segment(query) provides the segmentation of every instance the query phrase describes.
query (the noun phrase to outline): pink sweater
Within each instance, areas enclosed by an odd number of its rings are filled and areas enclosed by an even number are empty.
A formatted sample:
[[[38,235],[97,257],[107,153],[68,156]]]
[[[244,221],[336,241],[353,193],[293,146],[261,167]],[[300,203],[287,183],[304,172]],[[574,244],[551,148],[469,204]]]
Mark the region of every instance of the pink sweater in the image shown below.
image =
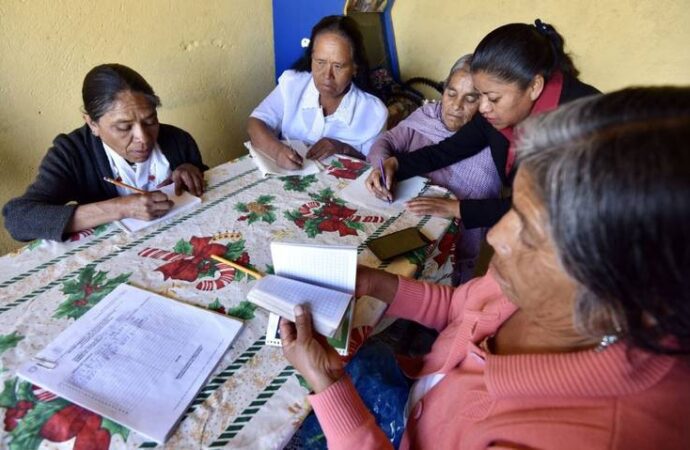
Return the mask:
[[[415,369],[414,377],[442,371],[446,376],[416,404],[410,415],[401,448],[466,449],[483,449],[489,447],[583,449],[673,449],[690,448],[690,429],[688,425],[690,406],[690,366],[678,359],[629,349],[623,344],[617,344],[600,353],[592,350],[562,354],[537,354],[500,356],[486,353],[475,345],[494,333],[516,308],[506,300],[490,273],[456,289],[402,279],[388,314],[415,320],[441,332],[431,351]],[[321,393],[309,397],[331,449],[371,449],[390,448],[391,444],[377,426],[348,378],[343,378]]]

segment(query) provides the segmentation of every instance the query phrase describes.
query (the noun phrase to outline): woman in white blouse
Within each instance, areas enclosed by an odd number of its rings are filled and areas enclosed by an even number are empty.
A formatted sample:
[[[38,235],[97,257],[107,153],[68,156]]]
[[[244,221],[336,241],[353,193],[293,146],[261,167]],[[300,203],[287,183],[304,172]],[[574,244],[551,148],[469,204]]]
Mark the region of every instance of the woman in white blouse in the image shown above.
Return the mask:
[[[302,157],[281,140],[300,140],[311,146],[305,157],[318,160],[336,153],[364,158],[377,137],[384,129],[387,118],[387,109],[379,99],[360,89],[366,81],[368,67],[360,33],[353,19],[343,16],[327,16],[314,26],[305,56],[290,70],[283,73],[278,81],[278,85],[259,105],[251,114],[247,124],[247,130],[253,147],[263,152],[284,169],[298,169],[302,163]]]

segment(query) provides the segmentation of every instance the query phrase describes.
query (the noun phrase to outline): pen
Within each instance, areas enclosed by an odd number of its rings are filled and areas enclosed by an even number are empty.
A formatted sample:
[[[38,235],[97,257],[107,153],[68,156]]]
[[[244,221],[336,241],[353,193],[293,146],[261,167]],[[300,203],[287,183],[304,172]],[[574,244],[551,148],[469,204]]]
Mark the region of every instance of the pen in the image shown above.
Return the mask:
[[[385,189],[388,190],[386,176],[384,168],[383,159],[379,159],[379,167],[381,174],[381,181]],[[387,197],[387,200],[389,205],[392,201],[390,197],[390,192]]]
[[[146,194],[147,192],[148,191],[143,190],[122,182],[113,179],[108,177],[103,177],[103,180],[114,185],[131,190],[132,191],[141,194]]]

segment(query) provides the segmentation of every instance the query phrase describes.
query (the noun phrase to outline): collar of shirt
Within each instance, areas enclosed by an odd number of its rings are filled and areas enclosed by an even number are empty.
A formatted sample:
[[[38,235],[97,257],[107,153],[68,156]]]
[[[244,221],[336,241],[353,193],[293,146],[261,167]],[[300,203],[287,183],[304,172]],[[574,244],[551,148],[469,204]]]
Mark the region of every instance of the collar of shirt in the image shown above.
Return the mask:
[[[326,117],[326,120],[338,120],[349,126],[353,119],[354,114],[355,94],[356,86],[351,82],[347,93],[343,97],[336,111],[331,115]],[[310,77],[309,82],[301,99],[299,105],[299,109],[322,109],[319,100],[319,93],[315,85],[313,77]]]

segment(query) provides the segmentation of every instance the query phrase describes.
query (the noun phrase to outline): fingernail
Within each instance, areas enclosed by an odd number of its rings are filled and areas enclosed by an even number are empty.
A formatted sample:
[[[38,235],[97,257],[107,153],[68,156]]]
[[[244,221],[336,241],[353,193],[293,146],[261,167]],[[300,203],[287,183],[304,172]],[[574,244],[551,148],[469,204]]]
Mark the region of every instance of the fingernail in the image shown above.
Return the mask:
[[[304,314],[304,310],[302,305],[296,305],[294,309],[294,312],[296,316],[300,316]]]

